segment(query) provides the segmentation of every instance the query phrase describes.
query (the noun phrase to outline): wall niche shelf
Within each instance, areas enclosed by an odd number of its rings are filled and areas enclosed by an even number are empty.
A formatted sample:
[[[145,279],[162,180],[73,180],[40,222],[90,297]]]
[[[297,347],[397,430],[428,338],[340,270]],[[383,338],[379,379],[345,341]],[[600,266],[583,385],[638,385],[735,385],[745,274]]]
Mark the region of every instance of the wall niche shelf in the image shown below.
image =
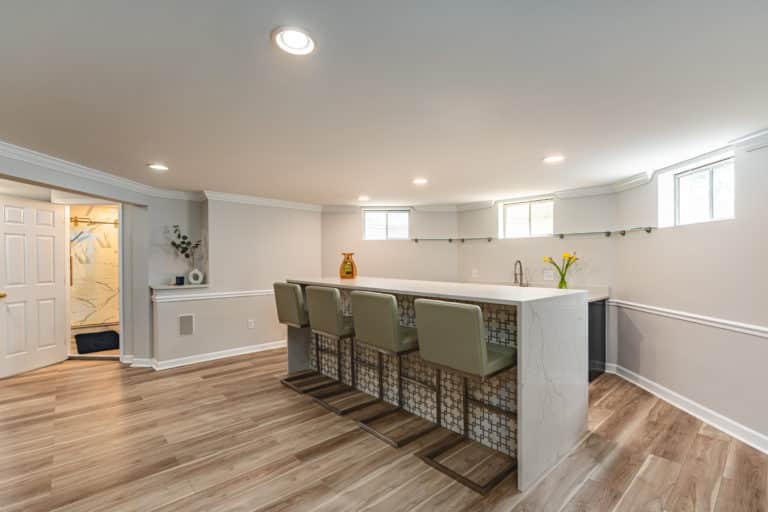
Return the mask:
[[[572,236],[579,236],[602,235],[606,237],[609,237],[617,234],[625,237],[628,233],[642,231],[649,234],[653,231],[654,227],[634,227],[636,228],[631,228],[619,230],[615,230],[583,232],[560,233],[553,235],[556,237],[561,239]]]
[[[447,238],[437,237],[421,237],[417,238],[412,238],[413,243],[418,243],[421,241],[446,241],[452,243],[455,241],[463,243],[466,241],[483,240],[489,242],[489,243],[493,241],[493,237],[451,237]]]

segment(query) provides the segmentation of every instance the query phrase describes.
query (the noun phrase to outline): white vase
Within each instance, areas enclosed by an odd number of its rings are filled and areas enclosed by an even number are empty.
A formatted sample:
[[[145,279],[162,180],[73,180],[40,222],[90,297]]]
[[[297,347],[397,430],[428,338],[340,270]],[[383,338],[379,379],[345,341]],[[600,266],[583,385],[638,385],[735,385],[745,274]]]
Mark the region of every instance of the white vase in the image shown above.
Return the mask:
[[[193,284],[197,285],[202,283],[204,279],[204,273],[195,267],[188,275],[188,280],[189,284]]]

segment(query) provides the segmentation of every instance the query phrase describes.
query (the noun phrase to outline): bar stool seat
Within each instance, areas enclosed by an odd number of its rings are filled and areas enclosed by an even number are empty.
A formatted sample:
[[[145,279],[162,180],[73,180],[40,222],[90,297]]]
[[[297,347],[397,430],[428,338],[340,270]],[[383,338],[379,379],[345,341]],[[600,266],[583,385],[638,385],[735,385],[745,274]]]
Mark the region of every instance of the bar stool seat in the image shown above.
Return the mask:
[[[318,362],[318,367],[322,369],[322,360],[321,355],[324,350],[321,346],[319,338],[322,334],[336,341],[335,353],[336,357],[336,380],[335,384],[309,393],[318,403],[335,413],[342,415],[365,407],[375,402],[376,398],[355,389],[354,338],[355,334],[354,323],[351,317],[344,315],[339,290],[335,288],[319,286],[308,286],[306,290],[309,318],[312,331],[315,337],[315,351]],[[343,382],[342,347],[341,340],[348,340],[350,344],[350,368],[352,376],[351,386]]]
[[[290,327],[304,329],[309,326],[309,318],[301,288],[298,284],[275,282],[273,286],[277,312],[279,322]],[[290,374],[281,379],[282,384],[300,393],[305,393],[321,389],[336,383],[334,379],[324,375],[318,369],[311,368]]]
[[[375,413],[359,420],[360,427],[395,447],[402,446],[435,429],[438,425],[402,410],[403,400],[402,382],[406,377],[402,373],[402,357],[418,349],[417,329],[400,324],[396,298],[392,295],[379,293],[355,291],[351,294],[352,307],[356,336],[356,342],[376,351],[376,369],[378,381],[378,401]],[[398,406],[384,407],[384,372],[383,355],[397,359]],[[374,367],[370,362],[361,361],[355,365]],[[409,382],[422,382],[408,378]]]
[[[483,381],[514,366],[516,361],[514,349],[487,343],[482,313],[480,306],[427,299],[415,299],[416,322],[418,330],[420,356],[428,363],[455,371],[462,376],[463,436],[457,436],[448,442],[441,442],[420,452],[419,456],[427,463],[463,484],[482,494],[486,494],[505,477],[516,470],[516,459],[505,454],[491,451],[496,460],[493,464],[498,470],[478,481],[473,480],[470,472],[463,472],[457,467],[450,467],[450,457],[443,460],[441,456],[461,443],[472,445],[478,450],[490,450],[469,439],[469,424],[470,404],[510,418],[517,418],[514,413],[486,403],[471,396],[468,389],[468,378]]]

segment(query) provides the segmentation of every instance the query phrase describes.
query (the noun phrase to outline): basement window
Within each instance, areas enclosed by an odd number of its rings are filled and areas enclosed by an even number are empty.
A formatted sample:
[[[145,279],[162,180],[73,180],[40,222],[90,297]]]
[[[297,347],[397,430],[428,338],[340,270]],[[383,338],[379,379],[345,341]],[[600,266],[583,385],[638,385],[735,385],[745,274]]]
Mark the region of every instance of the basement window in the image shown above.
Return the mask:
[[[520,238],[552,235],[554,230],[554,201],[550,199],[536,201],[503,203],[499,208],[500,238]]]
[[[659,177],[659,225],[663,227],[685,225],[735,218],[735,172],[733,158],[723,160],[692,169],[665,175]]]
[[[364,231],[363,236],[364,240],[407,240],[409,237],[409,210],[364,210],[363,215],[363,219]]]

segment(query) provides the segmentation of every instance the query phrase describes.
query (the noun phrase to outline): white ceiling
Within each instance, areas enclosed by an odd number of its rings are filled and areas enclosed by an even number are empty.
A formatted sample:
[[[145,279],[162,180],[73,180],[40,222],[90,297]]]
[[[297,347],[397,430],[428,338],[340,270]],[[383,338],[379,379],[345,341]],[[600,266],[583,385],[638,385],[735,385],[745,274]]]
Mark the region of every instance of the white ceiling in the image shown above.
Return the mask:
[[[415,204],[470,202],[600,184],[665,166],[722,146],[730,140],[768,126],[768,28],[768,1],[596,2],[358,0],[272,0],[56,1],[5,0],[0,18],[0,139],[154,186],[186,190],[212,190],[325,204],[353,204],[359,194],[371,195],[372,203]],[[319,48],[311,57],[292,57],[271,47],[268,34],[278,24],[307,27]],[[544,166],[542,157],[560,151],[569,158],[559,167]],[[148,161],[166,161],[172,170],[159,176],[144,166]],[[430,185],[419,188],[410,184],[414,176],[428,176]]]

